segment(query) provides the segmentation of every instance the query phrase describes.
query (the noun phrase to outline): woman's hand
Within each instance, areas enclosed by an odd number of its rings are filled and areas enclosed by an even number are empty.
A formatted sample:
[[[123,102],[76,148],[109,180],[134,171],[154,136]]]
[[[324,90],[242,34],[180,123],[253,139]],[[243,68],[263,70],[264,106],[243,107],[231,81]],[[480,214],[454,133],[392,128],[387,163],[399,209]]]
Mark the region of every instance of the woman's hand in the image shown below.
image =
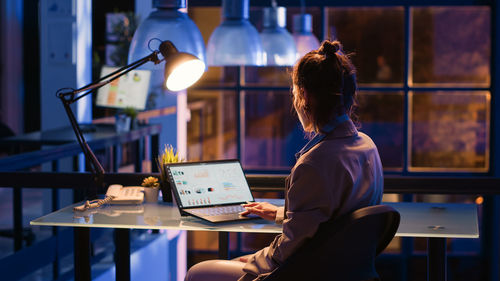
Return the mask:
[[[253,202],[251,203],[241,205],[246,209],[246,210],[240,213],[240,215],[245,216],[250,214],[254,214],[261,217],[262,218],[267,219],[265,220],[275,221],[278,207],[269,203],[265,202]]]

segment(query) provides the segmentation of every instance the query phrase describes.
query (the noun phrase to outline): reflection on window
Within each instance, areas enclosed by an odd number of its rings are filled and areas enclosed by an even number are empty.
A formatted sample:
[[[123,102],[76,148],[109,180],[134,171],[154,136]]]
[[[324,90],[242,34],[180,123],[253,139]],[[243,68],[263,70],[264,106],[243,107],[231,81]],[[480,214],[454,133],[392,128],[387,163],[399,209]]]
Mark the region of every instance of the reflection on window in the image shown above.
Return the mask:
[[[306,8],[314,17],[314,31],[319,33],[324,21],[326,39],[340,39],[346,52],[352,54],[352,59],[358,71],[357,80],[364,91],[360,93],[358,114],[362,132],[367,133],[377,145],[385,171],[391,170],[402,171],[405,166],[410,171],[473,171],[488,172],[489,152],[489,92],[467,91],[412,92],[412,87],[490,87],[491,38],[490,29],[491,21],[490,8],[481,6],[462,6],[458,7],[410,7],[410,19],[406,19],[404,7],[327,7],[324,12],[315,6]],[[288,90],[290,86],[290,67],[210,67],[200,82],[188,94],[192,116],[188,126],[188,152],[190,159],[219,159],[236,157],[237,146],[240,146],[242,164],[247,169],[274,170],[287,170],[295,163],[294,155],[306,142],[299,122],[292,112]],[[220,21],[220,7],[194,7],[189,9],[190,17],[196,22],[206,42]],[[261,29],[262,12],[260,7],[251,7],[251,19],[256,28]],[[405,79],[405,47],[409,47],[408,85],[404,85]],[[405,45],[405,20],[410,22],[410,46]],[[241,95],[241,127],[237,122],[237,94]],[[289,31],[291,26],[291,15],[298,12],[300,8],[289,8],[287,14]],[[237,143],[237,131],[241,129],[241,143]],[[409,100],[409,108],[405,110],[405,100]],[[406,125],[405,112],[410,120]],[[368,89],[381,86],[376,91]]]
[[[209,67],[197,83],[192,86],[197,87],[201,87],[205,86],[218,87],[218,86],[223,87],[223,86],[228,87],[235,86],[238,78],[238,67]]]
[[[402,170],[403,164],[403,143],[404,125],[403,121],[404,107],[404,99],[403,92],[385,92],[363,91],[358,96],[358,100],[359,106],[356,111],[359,120],[360,126],[359,130],[370,136],[378,148],[384,170]]]
[[[458,86],[489,86],[490,80],[490,58],[491,54],[490,41],[490,9],[486,7],[448,7],[444,8],[431,7],[427,8],[412,8],[413,41],[413,84],[430,84],[445,83]]]
[[[246,85],[257,86],[272,86],[289,87],[291,84],[291,77],[289,73],[291,72],[291,67],[245,67],[245,81]]]
[[[237,145],[236,136],[237,129],[236,120],[236,96],[234,92],[230,91],[189,91],[188,98],[189,108],[191,112],[191,119],[187,125],[187,157],[190,161],[223,159],[236,158]]]
[[[245,130],[243,150],[243,164],[246,169],[288,169],[295,164],[294,154],[301,149],[306,142],[302,128],[292,110],[291,100],[289,91],[247,91],[245,94]]]
[[[354,65],[358,68],[358,73],[357,77],[360,84],[381,84],[402,85],[403,81],[404,65],[404,12],[403,8],[395,7],[397,8],[327,8],[327,34],[329,39],[337,39],[344,45],[344,50],[348,53],[353,53],[352,58]]]
[[[480,91],[482,92],[433,92],[411,93],[411,154],[410,170],[415,171],[478,171],[487,172],[489,165],[489,148],[490,92]]]

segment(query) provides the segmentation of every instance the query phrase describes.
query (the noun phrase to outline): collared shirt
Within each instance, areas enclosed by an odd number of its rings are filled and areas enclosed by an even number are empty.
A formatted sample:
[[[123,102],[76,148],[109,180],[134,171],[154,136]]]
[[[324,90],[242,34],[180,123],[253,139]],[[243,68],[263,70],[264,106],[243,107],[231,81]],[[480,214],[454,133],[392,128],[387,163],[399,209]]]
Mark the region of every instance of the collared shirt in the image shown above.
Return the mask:
[[[331,132],[316,137],[301,150],[302,154],[292,170],[286,182],[285,191],[285,207],[278,207],[277,216],[283,218],[283,232],[268,246],[250,256],[243,269],[247,274],[241,277],[240,281],[246,278],[255,278],[259,275],[264,276],[268,274],[283,262],[308,239],[314,236],[320,224],[327,220],[336,218],[360,208],[380,203],[383,191],[383,175],[381,162],[375,144],[368,136],[358,131],[352,121],[348,119],[344,123],[341,117],[337,122],[333,121]],[[323,132],[330,129],[323,127]]]
[[[349,120],[349,118],[347,114],[343,114],[331,120],[320,130],[324,133],[320,133],[322,132],[316,134],[300,151],[295,154],[296,160],[297,160],[304,154],[317,144],[323,140],[327,134],[333,131],[338,125],[343,123]]]

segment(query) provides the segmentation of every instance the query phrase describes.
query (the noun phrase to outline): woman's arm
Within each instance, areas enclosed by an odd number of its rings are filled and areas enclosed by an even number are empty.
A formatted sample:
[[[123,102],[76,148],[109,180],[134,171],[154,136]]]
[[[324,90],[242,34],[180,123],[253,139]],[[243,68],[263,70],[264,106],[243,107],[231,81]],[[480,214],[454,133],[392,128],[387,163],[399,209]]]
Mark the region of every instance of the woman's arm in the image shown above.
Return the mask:
[[[252,202],[250,203],[241,205],[247,210],[240,213],[240,215],[245,216],[250,214],[254,214],[259,216],[267,220],[279,222],[280,217],[282,222],[283,220],[284,207],[278,207],[274,205],[267,202]]]
[[[295,168],[291,178],[290,186],[287,193],[288,207],[285,218],[283,222],[283,233],[277,236],[270,246],[259,251],[250,257],[244,269],[246,272],[257,275],[270,272],[280,264],[298,248],[307,239],[313,236],[318,228],[319,224],[329,219],[332,211],[335,207],[332,203],[331,195],[328,191],[328,187],[332,188],[333,183],[326,184],[314,167],[306,164],[301,164]]]

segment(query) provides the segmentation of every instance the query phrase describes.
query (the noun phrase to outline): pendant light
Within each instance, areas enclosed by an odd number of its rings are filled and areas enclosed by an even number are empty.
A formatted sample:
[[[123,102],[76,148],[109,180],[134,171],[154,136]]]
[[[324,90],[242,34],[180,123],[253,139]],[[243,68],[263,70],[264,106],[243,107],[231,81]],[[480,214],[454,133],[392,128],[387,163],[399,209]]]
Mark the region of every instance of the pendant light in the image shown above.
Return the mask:
[[[263,29],[260,35],[263,44],[265,65],[270,66],[283,66],[292,65],[295,63],[297,56],[297,52],[294,40],[291,34],[286,29],[286,8],[282,7],[273,6],[271,7],[267,7],[263,9]]]
[[[130,46],[128,60],[130,62],[135,61],[145,56],[150,53],[151,48],[155,49],[159,46],[149,46],[150,40],[155,38],[160,40],[157,42],[167,41],[171,41],[179,51],[192,54],[205,63],[205,48],[203,39],[199,30],[195,24],[186,14],[178,10],[186,7],[186,0],[153,0],[153,7],[157,9],[151,13],[139,26],[134,35]],[[148,69],[154,69],[163,70],[161,66],[153,66]]]
[[[228,66],[251,65],[255,65],[259,66],[263,64],[262,55],[262,44],[258,32],[255,28],[249,21],[249,0],[223,0],[223,15],[222,22],[214,31],[210,37],[207,47],[207,62],[209,66]]]
[[[298,58],[302,57],[310,51],[314,50],[319,48],[319,41],[312,32],[312,16],[309,14],[301,13],[293,16],[293,36],[296,46],[298,54]]]

